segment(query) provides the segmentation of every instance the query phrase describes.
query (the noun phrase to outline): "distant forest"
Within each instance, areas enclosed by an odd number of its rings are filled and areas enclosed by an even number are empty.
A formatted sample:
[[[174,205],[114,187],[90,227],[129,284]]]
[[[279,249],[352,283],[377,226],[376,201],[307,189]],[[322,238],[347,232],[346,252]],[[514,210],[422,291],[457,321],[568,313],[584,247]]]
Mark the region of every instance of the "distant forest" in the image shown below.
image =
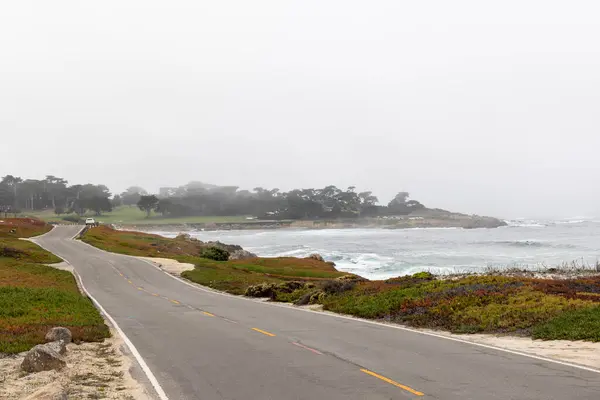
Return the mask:
[[[149,215],[153,212],[170,217],[201,216],[223,216],[250,215],[263,219],[295,219],[348,218],[405,215],[426,208],[420,202],[410,199],[408,192],[400,192],[386,205],[380,205],[378,199],[371,191],[357,192],[355,187],[349,187],[344,190],[332,185],[319,189],[296,189],[286,192],[275,189],[255,188],[251,191],[241,190],[236,186],[220,186],[194,182],[178,187],[162,187],[157,194],[150,194],[141,187],[133,186],[122,193],[113,195],[105,185],[85,184],[69,185],[67,180],[51,175],[42,180],[24,179],[10,175],[5,175],[0,182],[0,210],[6,213],[18,213],[27,211],[52,209],[57,215],[74,213],[81,215],[91,212],[99,215],[121,205],[138,207]]]

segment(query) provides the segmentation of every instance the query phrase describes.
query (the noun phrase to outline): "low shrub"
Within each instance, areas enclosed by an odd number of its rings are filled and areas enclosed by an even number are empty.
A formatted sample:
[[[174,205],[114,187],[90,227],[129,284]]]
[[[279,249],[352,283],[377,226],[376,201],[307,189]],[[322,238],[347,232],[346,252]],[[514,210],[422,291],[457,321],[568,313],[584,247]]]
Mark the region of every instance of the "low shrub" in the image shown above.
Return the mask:
[[[336,294],[343,293],[347,291],[352,290],[355,286],[357,282],[350,280],[330,280],[323,282],[320,286],[322,291],[328,294]]]
[[[229,252],[220,248],[216,247],[207,247],[200,252],[200,257],[216,261],[227,261],[229,258]]]
[[[27,255],[28,254],[24,251],[13,247],[5,246],[4,246],[0,244],[0,257],[5,257],[19,259]]]
[[[276,285],[272,283],[261,283],[261,284],[250,286],[245,291],[244,295],[248,297],[273,297],[275,292]]]
[[[424,280],[431,280],[435,279],[435,277],[432,273],[423,271],[425,272],[422,272],[416,273],[411,276],[413,279]]]

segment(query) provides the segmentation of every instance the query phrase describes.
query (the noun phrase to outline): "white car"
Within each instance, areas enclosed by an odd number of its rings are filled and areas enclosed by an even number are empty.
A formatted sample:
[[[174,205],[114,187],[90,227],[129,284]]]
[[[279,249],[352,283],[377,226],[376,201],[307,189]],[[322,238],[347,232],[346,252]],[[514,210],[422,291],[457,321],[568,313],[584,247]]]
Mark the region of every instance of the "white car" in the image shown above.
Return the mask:
[[[95,225],[96,223],[97,222],[93,219],[95,218],[86,218],[85,223],[85,225]]]

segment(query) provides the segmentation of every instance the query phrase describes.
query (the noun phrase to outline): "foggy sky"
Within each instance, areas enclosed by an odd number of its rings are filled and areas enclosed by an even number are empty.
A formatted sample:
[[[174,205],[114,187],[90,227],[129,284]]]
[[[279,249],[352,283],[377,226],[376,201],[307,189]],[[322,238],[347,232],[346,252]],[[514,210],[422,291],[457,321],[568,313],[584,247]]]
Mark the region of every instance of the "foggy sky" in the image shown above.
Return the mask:
[[[105,183],[116,193],[135,183],[155,192],[161,186],[180,185],[192,180],[252,188],[258,186],[282,188],[356,185],[360,189],[373,191],[387,202],[397,191],[406,190],[428,206],[505,217],[600,216],[600,39],[599,6],[596,1],[402,1],[309,0],[235,1],[18,1],[3,1],[0,18],[0,173],[36,178],[52,173],[75,183]]]

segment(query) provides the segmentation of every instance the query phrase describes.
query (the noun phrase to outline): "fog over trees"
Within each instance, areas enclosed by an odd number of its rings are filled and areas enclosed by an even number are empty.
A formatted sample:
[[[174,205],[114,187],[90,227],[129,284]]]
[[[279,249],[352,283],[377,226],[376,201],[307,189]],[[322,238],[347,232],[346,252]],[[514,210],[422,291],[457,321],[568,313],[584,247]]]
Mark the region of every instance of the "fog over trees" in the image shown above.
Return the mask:
[[[271,189],[257,187],[250,191],[234,186],[221,186],[199,182],[193,182],[177,187],[162,187],[157,194],[148,193],[143,187],[131,186],[121,194],[113,194],[106,185],[89,183],[70,185],[66,179],[50,175],[40,180],[23,178],[11,175],[4,175],[0,182],[0,210],[14,213],[52,209],[57,214],[75,213],[81,215],[91,212],[97,215],[111,211],[113,207],[126,206],[138,207],[149,215],[153,211],[167,217],[252,215],[259,218],[280,219],[359,218],[392,215],[407,215],[416,210],[425,209],[424,205],[415,200],[411,200],[408,192],[400,192],[386,205],[379,204],[378,197],[369,191],[359,191],[353,186],[343,189],[330,185],[323,188],[310,188],[294,189],[284,193],[277,188]]]

